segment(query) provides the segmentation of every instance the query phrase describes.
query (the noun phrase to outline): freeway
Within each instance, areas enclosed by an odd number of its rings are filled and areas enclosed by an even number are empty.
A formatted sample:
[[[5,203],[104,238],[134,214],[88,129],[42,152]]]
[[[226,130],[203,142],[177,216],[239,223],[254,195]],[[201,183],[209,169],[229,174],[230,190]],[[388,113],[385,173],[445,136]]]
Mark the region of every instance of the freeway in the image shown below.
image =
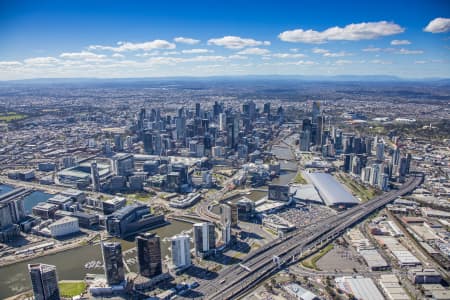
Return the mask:
[[[410,176],[400,189],[391,191],[350,209],[342,213],[320,222],[308,229],[294,232],[281,239],[278,239],[252,253],[243,260],[240,265],[234,265],[221,271],[215,279],[203,282],[196,290],[198,297],[206,299],[235,299],[243,295],[256,285],[279,271],[281,267],[286,267],[297,262],[339,236],[348,228],[362,220],[375,211],[381,208],[398,197],[409,193],[419,186],[423,180],[423,174],[416,173]]]

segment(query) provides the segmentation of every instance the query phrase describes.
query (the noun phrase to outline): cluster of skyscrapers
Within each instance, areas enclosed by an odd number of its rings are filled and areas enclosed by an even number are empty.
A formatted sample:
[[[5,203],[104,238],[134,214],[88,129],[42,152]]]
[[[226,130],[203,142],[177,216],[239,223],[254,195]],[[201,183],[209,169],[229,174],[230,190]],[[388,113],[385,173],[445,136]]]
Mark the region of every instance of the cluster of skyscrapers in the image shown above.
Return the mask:
[[[300,135],[299,145],[300,151],[308,151],[313,150],[321,152],[323,157],[329,159],[333,159],[339,156],[343,161],[342,170],[360,178],[362,182],[366,183],[385,191],[389,189],[389,181],[395,177],[401,182],[409,172],[411,161],[411,154],[401,155],[400,151],[400,147],[396,144],[390,152],[389,158],[384,154],[387,152],[386,143],[376,137],[359,136],[352,133],[345,133],[341,130],[331,126],[324,127],[325,118],[322,113],[318,102],[313,102],[311,117],[303,120]]]

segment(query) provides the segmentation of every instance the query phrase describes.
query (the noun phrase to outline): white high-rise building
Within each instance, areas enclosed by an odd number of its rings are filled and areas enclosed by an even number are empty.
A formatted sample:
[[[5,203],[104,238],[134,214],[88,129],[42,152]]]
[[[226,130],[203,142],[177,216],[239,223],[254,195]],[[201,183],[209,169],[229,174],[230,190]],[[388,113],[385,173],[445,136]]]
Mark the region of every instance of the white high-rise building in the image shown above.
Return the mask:
[[[172,237],[171,241],[172,263],[175,268],[183,268],[191,265],[190,243],[190,239],[189,235],[185,234],[179,234]]]
[[[222,233],[222,240],[227,246],[230,243],[231,239],[231,223],[229,222],[225,224],[223,224]]]
[[[206,223],[198,223],[194,224],[193,228],[194,234],[194,243],[196,255],[201,255],[208,254],[211,250],[215,249],[215,227],[213,223],[209,223],[205,222]]]
[[[219,116],[219,129],[220,131],[224,131],[226,127],[226,114],[224,113],[220,113]]]

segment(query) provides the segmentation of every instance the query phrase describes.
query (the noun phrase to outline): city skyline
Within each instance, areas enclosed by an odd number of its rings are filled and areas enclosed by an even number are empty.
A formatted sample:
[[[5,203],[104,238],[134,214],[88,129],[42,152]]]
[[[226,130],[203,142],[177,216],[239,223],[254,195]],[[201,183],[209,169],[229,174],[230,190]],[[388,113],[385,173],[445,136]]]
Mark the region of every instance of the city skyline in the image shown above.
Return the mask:
[[[160,3],[145,4],[134,2],[126,4],[95,2],[59,3],[53,0],[38,4],[26,1],[16,3],[2,3],[0,27],[0,80],[39,78],[93,77],[106,78],[188,76],[291,75],[313,76],[322,75],[387,75],[409,78],[449,78],[450,48],[449,38],[450,18],[445,14],[450,5],[445,1],[410,1],[366,3],[334,2],[316,3],[303,1],[299,3],[283,2],[233,3],[208,5],[204,2],[186,3],[180,2],[168,4]]]

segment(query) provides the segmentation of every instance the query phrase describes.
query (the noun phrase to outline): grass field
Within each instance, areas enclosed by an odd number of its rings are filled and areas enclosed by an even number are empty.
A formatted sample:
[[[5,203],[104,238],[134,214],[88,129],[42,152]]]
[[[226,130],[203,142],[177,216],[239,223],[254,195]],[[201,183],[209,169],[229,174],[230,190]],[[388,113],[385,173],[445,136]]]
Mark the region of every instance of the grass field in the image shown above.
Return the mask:
[[[345,185],[352,190],[352,192],[356,195],[364,202],[369,200],[375,196],[377,195],[377,193],[375,189],[369,188],[364,187],[366,186],[361,185],[346,177],[347,176],[338,175],[338,176]]]
[[[307,268],[316,270],[320,271],[321,270],[317,267],[317,263],[320,259],[321,258],[334,248],[334,244],[330,244],[328,245],[317,253],[317,254],[310,258],[301,262],[302,266]]]
[[[66,282],[64,281],[59,283],[60,295],[63,297],[73,297],[79,295],[84,292],[86,288],[86,284],[82,281],[74,281]]]
[[[304,177],[303,178],[302,172],[299,171],[294,179],[294,183],[299,184],[306,184],[307,182]]]
[[[9,113],[0,113],[0,122],[7,122],[5,123],[11,122],[16,120],[20,120],[26,118],[27,116],[23,114],[13,113],[15,112],[11,112]]]

